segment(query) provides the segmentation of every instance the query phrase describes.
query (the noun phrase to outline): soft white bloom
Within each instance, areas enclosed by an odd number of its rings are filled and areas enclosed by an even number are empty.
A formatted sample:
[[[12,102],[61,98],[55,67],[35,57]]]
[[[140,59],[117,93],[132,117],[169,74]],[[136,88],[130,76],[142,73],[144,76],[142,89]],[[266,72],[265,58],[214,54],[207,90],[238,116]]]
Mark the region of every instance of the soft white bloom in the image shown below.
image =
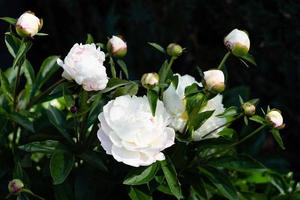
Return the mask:
[[[76,43],[71,49],[67,56],[65,57],[64,62],[60,59],[57,60],[58,65],[60,65],[64,70],[62,76],[68,80],[75,80],[76,83],[83,86],[84,90],[89,91],[95,90],[95,91],[104,89],[107,85],[108,79],[106,72],[106,68],[102,65],[105,60],[105,54],[100,50],[100,46],[98,49],[95,44],[86,44],[84,45]]]
[[[231,50],[234,55],[238,56],[242,56],[248,53],[248,52],[250,48],[250,40],[246,32],[237,29],[233,29],[224,39],[224,44]]]
[[[187,123],[188,117],[186,112],[185,101],[185,88],[195,83],[202,87],[202,84],[197,82],[193,76],[187,75],[182,76],[178,74],[174,74],[178,77],[178,85],[176,89],[172,83],[168,88],[163,94],[163,101],[166,107],[168,112],[170,113],[172,118],[171,125],[174,129],[182,133]],[[212,116],[198,129],[194,132],[193,139],[198,140],[202,139],[203,136],[212,131],[214,131],[206,138],[213,137],[218,137],[217,133],[224,129],[222,128],[215,130],[215,129],[220,126],[226,123],[226,119],[217,117],[216,116],[224,112],[224,108],[222,102],[222,95],[217,95],[217,96],[209,100],[206,105],[201,111],[215,110]]]
[[[103,112],[98,116],[100,122],[99,127],[100,128],[97,134],[102,146],[106,152],[106,153],[111,155],[118,161],[135,167],[142,166],[147,166],[159,160],[164,160],[165,156],[161,151],[168,147],[173,146],[175,138],[175,130],[169,127],[170,119],[169,115],[166,111],[162,102],[158,100],[155,117],[152,115],[147,97],[139,97],[126,95],[118,97],[114,100],[109,101],[103,108]]]
[[[31,12],[24,12],[18,19],[16,25],[16,30],[19,35],[24,37],[32,37],[37,34],[39,30],[40,30],[42,25],[41,20],[37,17]]]
[[[220,70],[207,70],[209,71],[205,71],[204,74],[205,85],[207,89],[218,93],[223,91],[225,88],[225,80],[224,73]]]
[[[121,38],[116,36],[111,36],[113,37],[109,39],[107,46],[109,52],[113,55],[119,57],[124,57],[127,52],[127,45]]]
[[[283,123],[283,118],[280,111],[279,110],[275,110],[275,109],[267,113],[266,117],[267,121],[271,123],[274,128],[280,128],[285,125]]]

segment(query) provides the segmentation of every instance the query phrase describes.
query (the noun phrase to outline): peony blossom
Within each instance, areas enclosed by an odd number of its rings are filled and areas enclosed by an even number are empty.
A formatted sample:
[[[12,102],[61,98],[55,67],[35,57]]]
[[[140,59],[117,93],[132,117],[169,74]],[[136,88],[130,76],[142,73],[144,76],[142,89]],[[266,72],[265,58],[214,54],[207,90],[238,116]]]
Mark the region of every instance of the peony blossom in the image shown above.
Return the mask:
[[[75,80],[76,83],[83,86],[84,90],[89,91],[96,91],[104,89],[107,85],[108,79],[105,66],[102,65],[105,60],[105,54],[99,49],[101,48],[96,48],[95,44],[84,44],[86,45],[79,44],[75,44],[71,49],[67,56],[65,57],[64,62],[60,59],[57,60],[58,65],[60,65],[64,70],[62,76],[68,80]]]
[[[224,73],[220,70],[209,70],[204,72],[205,87],[210,91],[217,92],[215,93],[220,93],[220,92],[224,91],[225,87],[225,80]]]
[[[149,103],[146,96],[140,97],[126,95],[118,97],[114,100],[109,101],[103,108],[103,112],[98,116],[100,122],[99,126],[99,130],[97,134],[102,146],[107,154],[111,155],[118,161],[135,167],[142,166],[146,166],[150,165],[158,160],[164,160],[165,156],[161,151],[173,145],[175,138],[175,132],[172,128],[168,127],[170,120],[170,116],[166,111],[162,102],[158,100],[155,117],[152,115]]]
[[[38,32],[42,27],[42,21],[31,12],[25,12],[19,17],[16,23],[16,30],[19,35],[23,37],[32,37],[38,33]]]
[[[116,36],[111,36],[113,37],[109,39],[107,46],[107,48],[111,55],[118,57],[124,57],[126,55],[127,51],[127,45],[121,38]]]
[[[266,120],[275,128],[283,128],[284,124],[283,122],[283,118],[280,111],[275,109],[274,109],[270,111],[269,111],[266,116]]]
[[[224,43],[227,48],[230,49],[233,54],[237,56],[243,56],[247,54],[250,48],[250,40],[246,32],[237,29],[233,29],[224,39]]]
[[[172,83],[168,88],[163,94],[163,101],[167,109],[171,116],[172,121],[170,125],[176,130],[182,133],[187,123],[188,117],[186,112],[185,103],[185,88],[195,83],[202,87],[202,84],[197,82],[192,76],[188,75],[183,76],[176,74],[178,78],[178,85],[176,89]],[[222,102],[222,95],[217,95],[217,96],[209,100],[206,105],[201,111],[215,110],[213,114],[199,129],[195,130],[193,136],[193,140],[197,141],[203,139],[203,136],[212,131],[212,133],[207,137],[218,137],[217,133],[224,129],[222,128],[215,130],[217,128],[222,125],[226,123],[226,119],[217,117],[220,114],[224,112],[224,108]]]

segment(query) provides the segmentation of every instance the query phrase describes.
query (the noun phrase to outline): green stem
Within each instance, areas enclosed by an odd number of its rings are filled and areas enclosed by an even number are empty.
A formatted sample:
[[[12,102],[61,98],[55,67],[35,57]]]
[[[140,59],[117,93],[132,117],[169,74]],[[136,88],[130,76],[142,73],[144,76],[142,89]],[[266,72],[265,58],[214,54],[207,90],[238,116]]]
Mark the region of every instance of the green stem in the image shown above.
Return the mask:
[[[78,143],[82,137],[83,138],[84,138],[86,130],[87,118],[88,112],[86,112],[88,109],[88,105],[87,103],[89,96],[88,97],[88,92],[84,90],[81,91],[80,100],[80,112],[84,113],[82,117],[81,125],[80,130],[78,134]]]
[[[116,73],[115,64],[113,59],[110,55],[110,62],[109,60],[111,72],[113,78],[116,78]]]
[[[44,198],[38,195],[27,189],[22,189],[22,192],[27,193],[36,198],[40,200],[46,200]]]
[[[38,102],[39,99],[47,95],[56,87],[63,82],[64,82],[64,79],[61,79],[52,85],[47,89],[46,90],[35,97],[33,98],[32,99],[27,106],[27,109],[31,107],[37,102]]]
[[[167,73],[165,74],[168,74],[174,61],[177,57],[173,57],[175,56],[171,57],[170,62],[168,64],[167,69]]]
[[[229,56],[230,56],[231,52],[227,52],[223,58],[221,62],[218,67],[219,70],[222,70],[225,63]]]

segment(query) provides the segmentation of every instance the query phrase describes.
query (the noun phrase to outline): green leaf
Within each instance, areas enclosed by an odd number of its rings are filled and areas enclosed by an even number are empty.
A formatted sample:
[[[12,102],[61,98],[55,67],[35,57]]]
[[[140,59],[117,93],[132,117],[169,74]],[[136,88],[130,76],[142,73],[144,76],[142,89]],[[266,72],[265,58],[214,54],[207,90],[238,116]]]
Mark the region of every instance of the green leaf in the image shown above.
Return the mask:
[[[278,129],[273,128],[271,131],[272,134],[275,140],[282,149],[285,149],[282,139],[280,135],[280,133]]]
[[[210,159],[210,164],[215,166],[218,167],[222,167],[231,170],[245,172],[256,172],[260,171],[262,172],[267,171],[267,169],[264,165],[250,157],[251,156],[244,155],[241,155],[237,156],[227,156],[218,158],[211,160]]]
[[[116,78],[112,78],[110,79],[109,79],[108,83],[105,89],[100,92],[102,93],[106,93],[111,91],[119,87],[127,85],[130,83],[129,81]]]
[[[75,105],[75,101],[72,95],[70,90],[65,86],[63,86],[63,95],[65,102],[66,105],[69,109],[70,107]]]
[[[152,200],[152,199],[151,195],[148,194],[143,191],[138,189],[134,187],[130,187],[130,189],[129,194],[128,194],[131,200]]]
[[[195,114],[193,114],[193,115],[189,117],[188,124],[188,128],[189,126],[190,130],[196,130],[200,127],[201,127],[202,123],[203,125],[207,119],[211,117],[214,112],[214,110],[212,111],[207,111]]]
[[[252,64],[256,66],[257,65],[254,58],[251,54],[247,53],[247,54],[241,57],[242,59],[247,61]]]
[[[158,93],[155,91],[150,89],[147,91],[147,95],[151,111],[153,116],[155,116],[155,114],[158,98]]]
[[[230,106],[232,107],[226,108],[226,110],[224,112],[216,116],[218,117],[222,117],[226,118],[229,117],[233,117],[237,115],[238,113],[238,108],[234,106]]]
[[[33,86],[32,91],[31,97],[34,96],[37,91],[38,90],[46,83],[59,68],[58,64],[57,63],[58,56],[51,56],[47,58],[43,61],[43,62],[37,75],[36,80]]]
[[[219,193],[225,197],[231,200],[238,200],[238,197],[237,192],[235,188],[228,177],[228,176],[223,173],[217,169],[212,167],[207,166],[203,167],[198,167],[199,171],[209,179],[215,186],[218,190]]]
[[[122,60],[118,59],[117,62],[119,66],[120,66],[126,77],[127,80],[129,78],[128,69],[125,62]]]
[[[94,40],[91,34],[88,33],[87,35],[86,44],[89,44],[94,43]]]
[[[25,56],[27,52],[30,48],[32,44],[30,43],[32,42],[26,41],[27,42],[23,41],[22,41],[18,50],[16,54],[15,58],[13,62],[12,68],[14,68],[18,65],[22,65],[24,63],[22,63]]]
[[[11,90],[11,88],[8,80],[4,73],[0,70],[0,77],[1,89],[3,93],[7,99],[8,101],[13,102],[12,88]]]
[[[23,64],[22,70],[23,68],[23,70],[28,84],[32,85],[34,83],[35,79],[35,73],[33,68],[31,64],[28,60],[25,60]]]
[[[138,91],[139,87],[138,84],[132,81],[130,82],[126,85],[122,87],[117,88],[114,92],[113,95],[115,97],[126,95],[136,95]]]
[[[165,84],[167,77],[172,77],[171,74],[170,69],[168,69],[168,60],[165,60],[161,67],[159,71],[159,84],[161,85]]]
[[[83,153],[77,156],[81,157],[80,158],[84,160],[91,165],[100,170],[103,171],[107,172],[108,170],[104,163],[103,162],[101,158],[100,154],[94,151],[88,151]]]
[[[170,190],[174,196],[178,199],[182,199],[183,197],[179,181],[177,178],[177,175],[176,170],[174,166],[170,160],[169,159],[165,159],[167,160],[160,161],[162,170],[164,174],[165,178],[170,189]]]
[[[53,184],[55,185],[63,183],[71,171],[73,167],[75,160],[74,155],[64,152],[57,152],[53,154],[50,161],[50,170],[51,176],[53,180]]]
[[[235,136],[236,132],[234,129],[228,128],[224,128],[223,130],[218,133],[218,135],[229,138],[232,138],[233,136],[234,134]]]
[[[21,43],[21,40],[12,34],[11,33],[7,33],[6,35],[5,33],[5,43],[10,54],[15,58]]]
[[[185,90],[185,95],[186,97],[200,92],[201,91],[197,88],[199,87],[198,84],[194,83],[191,85],[186,87]]]
[[[255,115],[249,118],[251,121],[254,121],[261,124],[265,124],[265,119],[262,117],[258,115]]]
[[[51,154],[56,151],[57,148],[59,144],[59,142],[54,140],[48,140],[44,141],[41,141],[33,142],[26,144],[18,146],[18,148],[27,152],[36,153],[36,152],[48,154]]]
[[[15,25],[17,21],[15,18],[7,17],[1,17],[0,19],[12,25]]]
[[[128,185],[140,185],[145,184],[151,181],[154,177],[159,169],[159,165],[157,162],[147,167],[141,167],[133,170],[128,174],[123,182],[123,184]]]
[[[156,43],[150,42],[148,42],[148,44],[157,50],[164,54],[166,53],[163,47]]]
[[[29,117],[24,116],[19,113],[12,113],[8,114],[8,116],[9,118],[25,128],[26,129],[32,132],[36,132],[34,130],[33,124],[34,123],[27,118]]]
[[[35,35],[38,36],[48,36],[48,34],[46,33],[39,32]]]
[[[65,119],[62,114],[59,110],[51,106],[50,105],[47,111],[47,114],[48,118],[52,125],[54,125],[65,138],[71,143],[73,143],[73,141],[71,137],[67,131],[65,127],[66,121],[65,123]]]

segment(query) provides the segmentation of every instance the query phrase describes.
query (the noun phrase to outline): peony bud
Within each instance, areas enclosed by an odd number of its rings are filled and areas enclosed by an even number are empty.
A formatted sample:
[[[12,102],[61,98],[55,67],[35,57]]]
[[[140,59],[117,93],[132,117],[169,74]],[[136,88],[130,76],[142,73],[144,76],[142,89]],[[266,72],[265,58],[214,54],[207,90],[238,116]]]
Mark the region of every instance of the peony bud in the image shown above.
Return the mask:
[[[275,128],[281,129],[282,128],[285,126],[283,122],[283,118],[281,114],[281,111],[274,109],[272,109],[272,110],[268,112],[266,116],[266,120]]]
[[[235,29],[229,33],[224,39],[224,43],[227,48],[236,56],[240,57],[245,55],[248,53],[250,46],[250,41],[248,36],[246,32],[236,29]]]
[[[70,112],[75,113],[79,112],[78,111],[78,108],[76,106],[72,106],[70,109]]]
[[[125,56],[127,52],[127,45],[121,38],[116,36],[112,36],[111,40],[110,38],[107,44],[107,49],[110,54],[115,57],[121,58]]]
[[[17,194],[21,192],[24,187],[24,186],[23,182],[19,179],[14,179],[10,181],[8,185],[8,188],[9,192],[13,194]]]
[[[204,84],[206,89],[213,92],[218,93],[223,92],[225,88],[225,78],[223,72],[220,70],[209,70],[204,72],[204,79],[205,83]]]
[[[167,54],[170,56],[177,57],[181,55],[183,51],[182,47],[178,44],[174,43],[172,43],[168,45],[167,50]]]
[[[242,108],[244,112],[245,115],[248,116],[253,116],[255,114],[256,110],[256,109],[255,105],[254,105],[249,102],[245,102],[247,103],[242,104]]]
[[[158,84],[159,80],[159,75],[156,73],[146,73],[142,76],[141,81],[141,82],[143,86],[144,87],[148,89]]]
[[[43,23],[42,19],[40,19],[34,15],[34,13],[27,11],[18,18],[16,25],[16,31],[20,37],[32,37],[38,33],[38,32],[42,27]]]

